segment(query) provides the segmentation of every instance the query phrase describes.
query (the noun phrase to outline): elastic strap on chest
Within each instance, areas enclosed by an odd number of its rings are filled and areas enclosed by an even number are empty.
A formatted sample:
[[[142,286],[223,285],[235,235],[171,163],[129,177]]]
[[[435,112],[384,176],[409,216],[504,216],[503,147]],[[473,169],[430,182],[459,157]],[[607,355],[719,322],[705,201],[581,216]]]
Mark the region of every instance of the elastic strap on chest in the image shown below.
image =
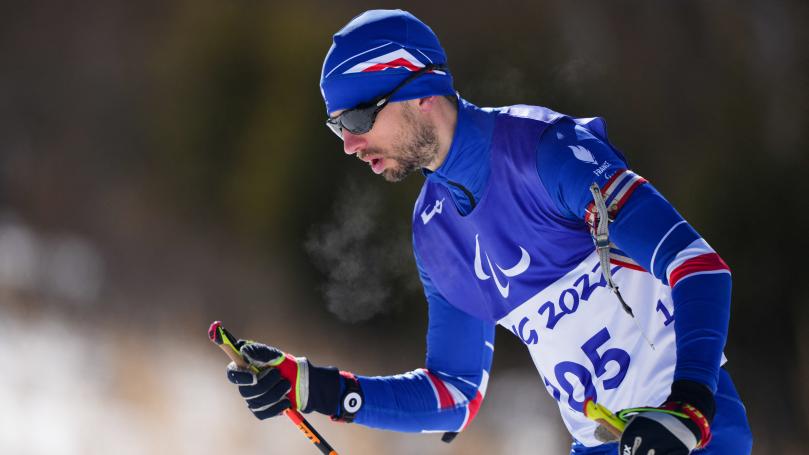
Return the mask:
[[[610,221],[606,205],[601,190],[597,184],[593,183],[589,188],[594,200],[596,211],[596,222],[591,231],[601,266],[602,272],[609,287],[617,297],[625,312],[634,318],[634,313],[624,300],[617,285],[613,282],[610,264],[610,250],[609,229],[608,225]]]
[[[624,300],[618,287],[613,280],[610,265],[610,256],[609,223],[611,221],[602,192],[597,183],[593,183],[589,188],[594,200],[595,216],[594,222],[590,225],[591,229],[591,234],[595,244],[602,272],[608,286],[617,297],[623,309],[633,320],[643,336],[653,350],[654,346],[639,325],[630,306]]]

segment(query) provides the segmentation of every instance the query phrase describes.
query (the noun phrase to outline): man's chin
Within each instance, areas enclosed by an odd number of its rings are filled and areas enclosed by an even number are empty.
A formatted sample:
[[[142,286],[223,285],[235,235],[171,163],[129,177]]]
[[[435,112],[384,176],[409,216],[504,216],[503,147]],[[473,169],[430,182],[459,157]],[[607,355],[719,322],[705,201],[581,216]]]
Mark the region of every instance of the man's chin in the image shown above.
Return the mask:
[[[385,169],[382,174],[383,178],[388,182],[394,183],[402,181],[403,179],[407,177],[407,173],[402,172],[397,169]]]
[[[393,183],[399,182],[403,180],[415,171],[414,169],[406,169],[400,166],[396,166],[396,167],[385,169],[382,173],[383,178],[387,181]]]

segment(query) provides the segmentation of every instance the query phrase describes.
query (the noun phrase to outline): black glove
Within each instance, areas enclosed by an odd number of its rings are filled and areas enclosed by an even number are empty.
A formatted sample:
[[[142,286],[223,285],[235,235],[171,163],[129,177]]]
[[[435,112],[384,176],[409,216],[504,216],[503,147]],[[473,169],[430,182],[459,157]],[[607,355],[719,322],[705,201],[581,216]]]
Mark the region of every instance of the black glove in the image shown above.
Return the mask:
[[[687,455],[696,448],[705,447],[711,439],[710,424],[715,414],[715,403],[713,395],[707,387],[696,382],[685,380],[677,380],[672,385],[672,393],[663,405],[657,408],[639,408],[627,425],[621,437],[618,454],[623,455]]]
[[[297,358],[266,345],[240,340],[236,345],[245,360],[258,369],[259,373],[239,368],[232,361],[227,370],[227,376],[230,381],[239,386],[239,391],[256,417],[263,420],[278,415],[286,409],[292,407],[306,413],[314,411],[331,416],[336,420],[351,421],[362,404],[362,394],[357,381],[351,373],[341,372],[332,367],[317,367],[305,358]]]

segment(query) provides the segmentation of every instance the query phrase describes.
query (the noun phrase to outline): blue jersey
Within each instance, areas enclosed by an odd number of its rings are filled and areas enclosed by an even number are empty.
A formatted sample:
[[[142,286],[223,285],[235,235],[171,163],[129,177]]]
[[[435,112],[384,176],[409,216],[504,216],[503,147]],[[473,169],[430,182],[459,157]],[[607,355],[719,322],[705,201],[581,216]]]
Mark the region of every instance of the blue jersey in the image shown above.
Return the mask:
[[[630,171],[624,157],[608,143],[602,119],[573,119],[541,107],[523,106],[482,110],[460,99],[458,123],[451,148],[441,168],[428,175],[413,214],[414,250],[430,311],[426,367],[397,377],[359,377],[366,399],[355,421],[371,426],[406,431],[459,431],[473,419],[485,394],[494,346],[494,325],[500,322],[527,345],[549,392],[559,403],[566,424],[576,439],[593,446],[591,423],[581,416],[581,404],[587,396],[616,408],[660,403],[673,379],[692,379],[716,390],[727,327],[730,284],[729,270],[716,253],[644,179]],[[593,212],[590,184],[597,183],[610,209],[613,274],[639,320],[632,321],[605,287],[587,223]]]

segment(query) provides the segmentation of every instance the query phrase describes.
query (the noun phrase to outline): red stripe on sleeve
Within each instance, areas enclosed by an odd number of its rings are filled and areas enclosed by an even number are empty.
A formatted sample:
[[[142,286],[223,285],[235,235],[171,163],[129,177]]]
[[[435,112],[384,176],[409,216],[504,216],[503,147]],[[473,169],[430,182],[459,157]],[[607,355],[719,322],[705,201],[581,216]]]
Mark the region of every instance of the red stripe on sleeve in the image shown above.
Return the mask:
[[[646,270],[642,267],[637,264],[635,264],[627,262],[612,258],[610,258],[610,263],[616,265],[630,269],[638,271],[645,272]]]
[[[647,182],[648,181],[641,177],[639,179],[632,183],[630,187],[623,196],[620,200],[615,202],[616,206],[614,210],[612,210],[613,216],[619,211],[628,200],[631,195],[638,186]]]
[[[453,398],[443,381],[436,376],[429,372],[430,371],[425,370],[425,372],[437,391],[439,397],[440,405],[441,409],[453,407],[455,403]]]
[[[474,399],[469,403],[468,407],[469,411],[469,417],[464,427],[465,428],[470,424],[475,417],[482,403],[483,399],[483,395],[478,390]]]
[[[626,169],[622,169],[617,172],[603,185],[601,189],[602,195],[606,195],[610,188],[615,182],[618,178],[619,176],[623,175],[626,171]]]
[[[717,253],[707,253],[688,259],[672,271],[669,278],[670,287],[674,287],[680,280],[691,274],[698,272],[725,270],[730,270],[728,266]]]

